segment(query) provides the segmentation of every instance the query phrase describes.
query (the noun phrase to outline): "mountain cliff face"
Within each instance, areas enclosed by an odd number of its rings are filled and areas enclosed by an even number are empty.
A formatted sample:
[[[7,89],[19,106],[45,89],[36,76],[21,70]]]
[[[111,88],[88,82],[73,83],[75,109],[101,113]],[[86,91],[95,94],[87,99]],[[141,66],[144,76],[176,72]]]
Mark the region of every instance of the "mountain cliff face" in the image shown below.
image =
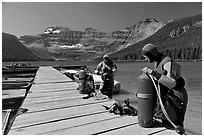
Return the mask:
[[[148,18],[144,21],[141,21],[137,24],[129,28],[127,28],[131,30],[131,32],[128,37],[127,40],[127,44],[122,46],[121,46],[120,50],[125,48],[144,39],[150,36],[156,32],[162,27],[166,24],[162,22],[158,22],[156,19],[152,19]]]
[[[145,44],[150,43],[157,45],[160,50],[164,53],[176,59],[201,59],[202,47],[202,15],[197,15],[195,16],[182,18],[163,23],[156,20],[148,18],[130,27],[126,27],[126,28],[122,30],[114,31],[110,33],[101,32],[96,29],[92,28],[87,28],[83,31],[72,30],[68,28],[55,26],[46,28],[45,31],[37,36],[24,36],[20,37],[20,41],[38,55],[47,59],[52,58],[59,60],[63,59],[70,60],[92,60],[101,59],[101,56],[105,53],[110,54],[111,58],[117,60],[141,60],[142,58],[140,54],[142,48]]]
[[[48,27],[43,33],[36,36],[22,36],[20,37],[20,41],[24,44],[29,47],[36,52],[40,48],[48,51],[49,55],[59,59],[68,59],[79,60],[83,59],[87,60],[95,58],[100,56],[106,53],[113,53],[122,49],[124,49],[129,46],[152,35],[165,25],[165,23],[159,22],[157,20],[148,18],[144,21],[141,21],[133,26],[125,28],[124,30],[115,31],[110,33],[99,32],[98,30],[91,28],[87,28],[83,31],[78,31],[72,30],[68,28],[62,27]]]

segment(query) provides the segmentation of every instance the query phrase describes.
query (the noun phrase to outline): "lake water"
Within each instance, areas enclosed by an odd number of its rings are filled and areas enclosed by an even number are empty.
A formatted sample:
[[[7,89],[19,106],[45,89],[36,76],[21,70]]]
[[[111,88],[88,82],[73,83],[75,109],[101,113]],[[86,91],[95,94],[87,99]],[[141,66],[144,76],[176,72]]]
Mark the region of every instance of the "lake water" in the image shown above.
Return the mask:
[[[189,100],[186,115],[184,124],[186,132],[189,134],[202,134],[202,61],[188,61],[184,62],[180,62],[178,63],[182,66],[183,76],[186,81],[186,88],[188,92],[189,98]],[[131,104],[132,105],[136,108],[137,108],[137,100],[135,94],[137,91],[137,81],[138,77],[142,74],[141,68],[147,66],[151,68],[153,67],[153,66],[146,62],[115,62],[117,65],[118,69],[116,74],[115,79],[121,83],[121,90],[120,94],[114,95],[113,98],[119,102],[123,102],[126,98],[130,98]],[[45,66],[49,65],[53,66],[62,65],[86,65],[93,73],[93,71],[99,62],[79,62],[61,61],[53,62],[45,61],[43,62],[31,62],[32,65],[38,65]],[[2,66],[6,66],[4,65],[9,64],[11,63],[3,63]]]

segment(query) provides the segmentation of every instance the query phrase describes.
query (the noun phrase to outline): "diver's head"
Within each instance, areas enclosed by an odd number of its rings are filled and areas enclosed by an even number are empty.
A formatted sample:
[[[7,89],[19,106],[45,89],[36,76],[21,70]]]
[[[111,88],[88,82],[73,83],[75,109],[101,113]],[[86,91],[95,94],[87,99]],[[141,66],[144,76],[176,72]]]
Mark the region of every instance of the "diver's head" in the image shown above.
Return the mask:
[[[103,57],[103,59],[105,63],[109,62],[109,58],[108,54],[105,54]]]
[[[152,63],[157,60],[157,58],[159,54],[159,52],[156,46],[150,43],[148,44],[146,44],[142,49],[142,56],[151,63]]]

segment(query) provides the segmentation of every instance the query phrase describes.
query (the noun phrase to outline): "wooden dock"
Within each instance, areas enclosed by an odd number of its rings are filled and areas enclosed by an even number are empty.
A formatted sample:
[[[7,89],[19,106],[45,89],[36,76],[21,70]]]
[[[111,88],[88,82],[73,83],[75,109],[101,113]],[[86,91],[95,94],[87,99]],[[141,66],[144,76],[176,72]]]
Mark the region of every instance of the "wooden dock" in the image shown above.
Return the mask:
[[[67,77],[55,69],[51,67],[40,67],[36,75],[35,84],[31,88],[31,92],[27,96],[21,108],[29,109],[24,113],[17,116],[8,134],[11,135],[77,135],[96,135],[100,134],[105,135],[155,135],[153,134],[159,135],[163,134],[170,135],[168,134],[175,135],[177,133],[173,130],[169,130],[159,125],[152,128],[143,128],[138,125],[138,116],[122,116],[113,114],[108,112],[102,105],[111,106],[114,102],[114,100],[96,100],[93,98],[85,99],[81,98],[87,95],[80,94],[77,90],[78,84]]]

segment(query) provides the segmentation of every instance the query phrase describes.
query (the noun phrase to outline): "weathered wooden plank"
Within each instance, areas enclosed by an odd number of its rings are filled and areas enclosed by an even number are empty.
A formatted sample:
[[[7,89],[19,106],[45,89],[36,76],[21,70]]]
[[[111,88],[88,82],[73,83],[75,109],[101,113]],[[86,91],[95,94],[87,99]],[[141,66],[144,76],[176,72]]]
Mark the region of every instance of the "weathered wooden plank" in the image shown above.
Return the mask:
[[[6,129],[6,127],[9,121],[9,117],[11,112],[11,109],[6,109],[8,110],[2,110],[2,133],[4,133]]]
[[[2,99],[16,97],[25,96],[26,92],[26,89],[12,89],[10,90],[2,90]]]
[[[85,115],[74,118],[61,120],[60,121],[52,122],[44,124],[42,124],[31,126],[20,128],[16,128],[11,130],[10,134],[13,135],[32,135],[45,134],[45,135],[51,132],[58,131],[56,130],[61,130],[64,128],[66,129],[81,126],[98,122],[103,121],[104,121],[116,118],[121,116],[117,115],[111,114],[107,112],[95,112],[89,115]]]
[[[60,96],[68,94],[78,94],[78,90],[77,92],[76,89],[63,89],[59,90],[52,90],[48,92],[38,93],[40,94],[35,93],[37,94],[29,93],[28,94],[28,98],[27,96],[26,101],[35,99],[39,98],[48,97],[56,96]]]
[[[55,135],[53,134],[59,135],[63,134],[76,135],[88,135],[93,134],[91,135],[105,134],[110,135],[111,131],[115,131],[115,133],[117,133],[118,129],[120,131],[121,129],[124,131],[119,133],[121,134],[112,134],[113,135],[142,135],[158,133],[165,133],[163,132],[167,130],[163,127],[151,128],[143,128],[138,125],[138,121],[137,116],[121,116],[114,119],[111,119],[103,121],[92,123],[75,127],[69,128],[64,128],[54,131],[46,133],[46,134],[50,135],[49,134]],[[169,134],[173,134],[176,135],[174,131],[170,131],[169,129]],[[132,132],[133,130],[135,132]],[[130,128],[131,130],[128,129]],[[131,132],[129,132],[130,130]],[[89,129],[91,130],[88,130]],[[78,132],[79,131],[81,132]]]
[[[73,90],[77,90],[77,88],[71,86],[71,87],[58,88],[48,89],[44,90],[38,89],[39,90],[37,93],[34,89],[34,92],[31,88],[30,93],[33,93],[31,94],[35,96],[35,93],[37,95],[45,93],[49,93],[54,92],[68,90],[66,91]]]
[[[173,130],[164,128],[163,130],[153,132],[147,135],[179,135],[178,132],[177,134],[175,130]]]
[[[160,125],[162,124],[157,123],[156,122],[152,128],[145,128],[138,125],[133,125],[117,129],[108,131],[101,134],[102,135],[140,135],[157,134],[162,132],[166,133],[165,132],[167,129],[164,127]],[[168,134],[172,134],[177,135],[174,132],[176,131],[172,131],[170,130]]]
[[[75,82],[70,79],[65,79],[63,80],[58,81],[60,80],[57,81],[53,81],[49,82],[50,81],[46,82],[39,82],[35,83],[36,85],[45,84],[51,84],[62,83]]]
[[[26,74],[22,73],[18,73],[20,74],[2,74],[2,78],[6,79],[9,78],[29,78],[27,77],[31,78],[34,78],[36,75],[33,73],[24,73]]]
[[[18,90],[19,89],[26,89],[26,91],[29,91],[32,85],[32,83],[24,83],[20,84],[14,83],[7,83],[5,84],[6,83],[2,84],[2,90],[16,89]]]
[[[48,74],[50,73],[46,74],[49,75],[47,76],[44,74],[40,74],[42,75],[38,74],[36,77],[36,79],[39,79],[35,82],[37,83],[41,84],[39,83],[44,83],[46,79],[46,82],[57,82],[65,80],[68,80],[64,78],[67,78],[62,74],[60,72],[60,74],[57,79],[57,75],[53,75],[52,73]],[[52,76],[49,76],[50,74]]]
[[[137,125],[137,117],[135,116],[120,116],[120,117],[113,119],[98,122],[89,124],[76,127],[70,128],[63,128],[60,130],[55,131],[47,133],[47,135],[60,135],[64,134],[71,135],[86,135],[97,134],[103,132],[109,131],[110,130],[114,130],[116,128],[122,128],[127,126],[136,125]]]
[[[76,83],[57,83],[55,84],[46,84],[38,85],[34,84],[31,89],[31,90],[33,93],[42,92],[49,90],[55,89],[59,89],[59,90],[63,88],[70,88],[71,87],[76,89],[78,86],[78,84]]]
[[[67,81],[70,79],[67,79],[67,77],[55,69],[51,67],[40,67],[37,74],[36,75],[36,79],[39,79],[37,80],[36,80],[36,84],[40,83],[49,82],[57,82],[61,81],[65,80],[63,81]],[[70,80],[71,82],[71,79]]]
[[[108,100],[101,100],[95,101],[95,99],[94,98],[86,99],[77,98],[73,99],[72,98],[68,98],[63,100],[61,99],[53,101],[44,102],[40,103],[24,104],[22,106],[23,108],[27,108],[28,110],[28,112],[32,112],[33,114],[33,112],[44,111],[52,109],[56,109],[66,107],[72,107],[84,105],[88,105],[102,102],[106,102]]]
[[[34,78],[5,78],[7,79],[3,78],[2,77],[2,82],[6,82],[10,81],[11,82],[30,82],[34,81]]]
[[[38,76],[45,75],[44,72],[46,72],[46,74],[52,74],[53,75],[46,75],[49,77],[53,77],[51,76],[54,75],[58,75],[58,73],[60,73],[59,71],[49,66],[45,67],[40,67],[40,69],[39,69],[37,74],[41,74]],[[53,71],[56,71],[59,72],[54,74],[53,73]]]
[[[93,113],[98,113],[107,112],[107,111],[102,105],[110,106],[112,105],[114,101],[110,101],[108,102],[104,102],[95,104],[79,106],[76,107],[66,108],[53,109],[53,110],[37,112],[33,113],[25,113],[21,115],[19,115],[13,125],[12,129],[22,127],[34,125],[41,123],[48,123],[52,121],[56,121],[64,119],[70,119],[70,117],[78,117],[81,115],[90,115]]]
[[[88,95],[82,94],[78,94],[74,93],[76,94],[72,93],[74,94],[69,93],[65,93],[60,95],[54,96],[47,96],[40,98],[28,99],[25,101],[23,102],[26,104],[39,104],[39,103],[41,104],[49,102],[53,102],[56,101],[54,102],[61,100],[68,100],[73,99],[71,100],[76,99],[81,99],[86,96]]]

